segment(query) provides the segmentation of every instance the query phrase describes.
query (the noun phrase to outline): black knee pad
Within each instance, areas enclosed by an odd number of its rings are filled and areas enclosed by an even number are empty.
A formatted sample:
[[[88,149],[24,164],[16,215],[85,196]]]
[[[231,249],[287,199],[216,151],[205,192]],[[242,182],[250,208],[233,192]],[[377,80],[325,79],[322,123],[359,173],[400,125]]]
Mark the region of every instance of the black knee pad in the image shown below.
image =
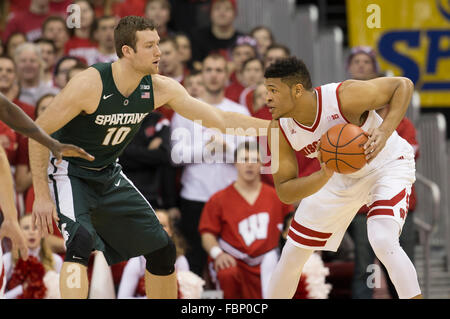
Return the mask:
[[[67,247],[65,258],[65,262],[72,262],[79,263],[83,265],[88,266],[89,258],[94,246],[94,238],[84,227],[80,225],[75,234],[70,242]]]
[[[165,276],[169,275],[173,273],[175,269],[176,253],[176,248],[172,240],[168,237],[168,244],[162,248],[159,249],[144,256],[146,260],[146,268],[151,274],[161,276]]]

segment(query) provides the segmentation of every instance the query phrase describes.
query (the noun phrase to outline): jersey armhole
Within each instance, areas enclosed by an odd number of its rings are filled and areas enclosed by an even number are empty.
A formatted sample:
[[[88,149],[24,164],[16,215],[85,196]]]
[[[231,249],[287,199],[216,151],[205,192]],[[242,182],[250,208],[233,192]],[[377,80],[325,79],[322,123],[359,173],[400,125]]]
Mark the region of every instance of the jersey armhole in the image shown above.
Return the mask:
[[[338,91],[343,82],[342,82],[340,83],[339,83],[336,89],[336,97],[338,105],[339,112],[344,120],[348,123],[351,123],[345,116],[343,113]]]
[[[280,122],[280,119],[276,120],[278,121],[278,124],[281,131],[284,137],[292,149],[295,150],[292,145],[289,139],[284,131],[284,130]]]

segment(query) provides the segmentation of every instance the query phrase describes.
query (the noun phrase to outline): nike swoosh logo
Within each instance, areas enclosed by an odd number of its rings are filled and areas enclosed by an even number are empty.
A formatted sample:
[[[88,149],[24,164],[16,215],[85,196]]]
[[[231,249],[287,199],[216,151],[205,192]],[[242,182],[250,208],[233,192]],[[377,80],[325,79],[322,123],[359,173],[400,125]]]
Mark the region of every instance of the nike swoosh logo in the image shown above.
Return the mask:
[[[75,259],[81,259],[79,260],[83,259],[83,258],[75,256],[72,257]]]
[[[103,95],[103,99],[106,100],[107,99],[113,95],[115,94],[110,94],[108,95]]]
[[[120,182],[120,179],[115,185],[115,186],[119,186]]]

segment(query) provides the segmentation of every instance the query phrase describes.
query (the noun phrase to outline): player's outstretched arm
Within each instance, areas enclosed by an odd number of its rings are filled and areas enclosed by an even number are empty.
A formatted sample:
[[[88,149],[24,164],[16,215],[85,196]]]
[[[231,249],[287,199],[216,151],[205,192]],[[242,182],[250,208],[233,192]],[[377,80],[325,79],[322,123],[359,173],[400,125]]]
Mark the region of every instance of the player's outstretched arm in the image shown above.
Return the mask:
[[[19,249],[20,255],[23,259],[26,259],[28,255],[28,250],[26,242],[18,223],[18,215],[14,201],[14,192],[13,183],[10,166],[4,149],[0,145],[0,207],[3,213],[4,219],[0,229],[0,240],[4,237],[10,238],[13,244],[13,249]]]
[[[65,145],[52,138],[39,127],[33,121],[21,108],[8,100],[5,96],[0,93],[0,120],[9,126],[14,130],[30,138],[35,140],[50,149],[59,160],[64,152],[80,152],[79,156],[83,156],[87,155],[84,151],[71,145]]]
[[[291,204],[311,195],[317,192],[327,183],[333,172],[322,163],[322,169],[308,176],[302,177],[298,177],[298,162],[294,151],[288,143],[279,128],[278,122],[274,120],[270,123],[268,134],[268,144],[271,148],[271,168],[275,186],[278,196],[283,203]],[[278,152],[273,147],[278,143]]]
[[[76,75],[66,86],[53,100],[46,110],[40,115],[36,122],[46,133],[50,134],[56,131],[62,127],[81,112],[92,113],[97,105],[102,91],[101,82],[99,74],[96,70],[91,68]],[[47,169],[49,158],[49,151],[42,145],[30,139],[29,146],[30,165],[35,193],[35,201],[33,207],[33,222],[44,235],[48,234],[48,230],[53,233],[52,218],[57,219],[56,211],[49,190],[47,176]],[[73,149],[63,153],[64,156],[79,156]],[[87,155],[82,157],[93,161],[93,156]]]
[[[348,80],[344,82],[339,89],[339,96],[343,114],[353,123],[359,125],[359,121],[361,116],[365,111],[379,109],[389,104],[390,108],[381,125],[377,128],[373,128],[368,132],[369,138],[365,146],[366,157],[369,162],[375,158],[382,149],[390,135],[394,132],[405,115],[413,93],[414,85],[408,78],[402,77],[383,77],[365,81]]]
[[[235,130],[233,135],[248,135],[253,136],[262,135],[266,135],[267,129],[270,122],[269,121],[247,116],[239,113],[223,111],[197,99],[190,96],[181,84],[174,80],[163,76],[157,75],[153,76],[155,95],[155,108],[167,104],[176,112],[192,121],[197,120],[201,120],[203,126],[211,128],[217,128],[223,133],[229,133],[226,129],[243,129],[243,131]]]

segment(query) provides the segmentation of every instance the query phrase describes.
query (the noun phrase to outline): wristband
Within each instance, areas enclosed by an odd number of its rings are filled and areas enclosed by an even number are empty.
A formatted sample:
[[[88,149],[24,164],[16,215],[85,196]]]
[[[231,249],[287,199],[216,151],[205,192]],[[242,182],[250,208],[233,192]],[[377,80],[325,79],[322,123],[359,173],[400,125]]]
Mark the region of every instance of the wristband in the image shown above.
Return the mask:
[[[223,250],[218,246],[214,246],[214,247],[210,249],[209,254],[210,257],[215,260],[219,255],[223,253]]]

